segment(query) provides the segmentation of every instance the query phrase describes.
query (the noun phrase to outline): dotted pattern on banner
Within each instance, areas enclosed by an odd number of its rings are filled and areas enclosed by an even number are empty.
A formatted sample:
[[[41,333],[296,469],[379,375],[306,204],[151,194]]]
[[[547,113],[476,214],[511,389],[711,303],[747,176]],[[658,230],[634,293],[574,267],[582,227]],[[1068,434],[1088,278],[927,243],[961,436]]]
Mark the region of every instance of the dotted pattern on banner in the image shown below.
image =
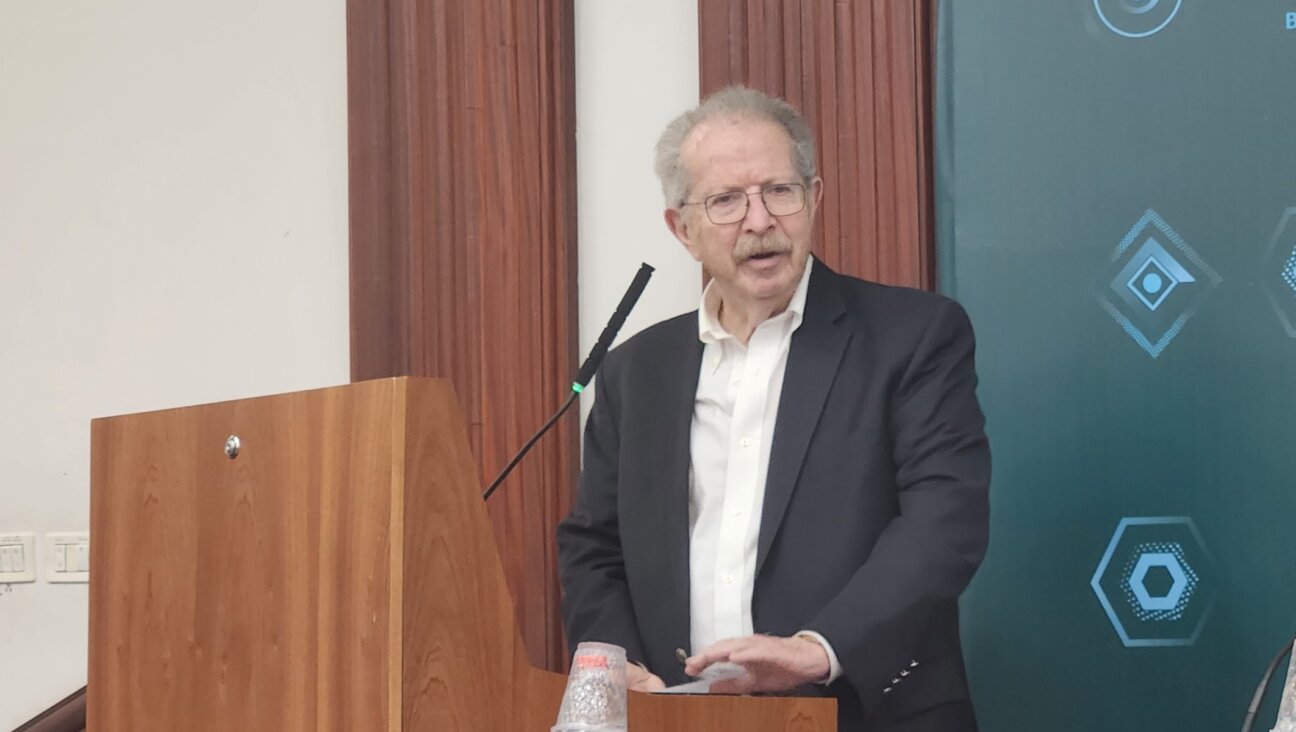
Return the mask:
[[[1121,586],[1136,617],[1141,621],[1173,621],[1182,619],[1185,610],[1199,582],[1198,576],[1186,560],[1182,547],[1176,542],[1156,542],[1137,545],[1131,554],[1124,568]],[[1176,558],[1185,576],[1186,584],[1175,607],[1168,610],[1148,610],[1143,607],[1133,590],[1131,582],[1134,569],[1140,557],[1148,553],[1168,553]]]
[[[1293,251],[1282,272],[1282,278],[1296,294],[1296,246]]]

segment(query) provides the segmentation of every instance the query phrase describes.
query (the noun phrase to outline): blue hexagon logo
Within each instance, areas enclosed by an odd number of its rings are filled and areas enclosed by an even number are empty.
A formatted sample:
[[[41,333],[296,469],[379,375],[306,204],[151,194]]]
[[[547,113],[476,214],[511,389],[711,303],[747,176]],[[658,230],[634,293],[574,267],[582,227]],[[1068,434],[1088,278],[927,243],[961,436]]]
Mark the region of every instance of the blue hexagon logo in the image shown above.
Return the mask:
[[[1263,289],[1277,317],[1289,337],[1296,338],[1296,206],[1285,211],[1267,245],[1260,280]]]
[[[1129,582],[1140,607],[1147,612],[1172,610],[1178,607],[1186,586],[1186,574],[1183,567],[1174,554],[1163,552],[1147,552],[1139,555],[1136,567]],[[1164,596],[1154,596],[1146,585],[1148,571],[1155,566],[1162,567],[1171,575],[1172,583]]]
[[[1190,646],[1195,643],[1207,621],[1213,602],[1209,581],[1213,561],[1192,519],[1182,517],[1129,517],[1121,519],[1091,580],[1091,585],[1118,636],[1126,647]]]

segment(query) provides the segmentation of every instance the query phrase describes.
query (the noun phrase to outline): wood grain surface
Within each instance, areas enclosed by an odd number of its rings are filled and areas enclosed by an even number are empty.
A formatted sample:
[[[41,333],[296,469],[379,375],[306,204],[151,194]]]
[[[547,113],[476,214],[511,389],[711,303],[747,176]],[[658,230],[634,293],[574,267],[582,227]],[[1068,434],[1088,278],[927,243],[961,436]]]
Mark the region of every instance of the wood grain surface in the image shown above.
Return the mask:
[[[391,569],[393,478],[392,382],[97,420],[92,424],[92,561],[88,724],[95,730],[258,729],[398,729],[388,678],[399,662],[388,610],[399,587]],[[232,461],[222,451],[228,435],[239,435],[243,452]]]
[[[465,412],[476,473],[488,482],[562,402],[577,367],[577,269],[575,194],[574,11],[570,2],[520,0],[347,0],[350,177],[351,357],[353,381],[403,375],[444,377],[453,383]],[[560,669],[566,657],[558,608],[555,526],[568,511],[578,466],[577,419],[574,412],[538,445],[491,501],[490,513],[530,657],[535,663]]]

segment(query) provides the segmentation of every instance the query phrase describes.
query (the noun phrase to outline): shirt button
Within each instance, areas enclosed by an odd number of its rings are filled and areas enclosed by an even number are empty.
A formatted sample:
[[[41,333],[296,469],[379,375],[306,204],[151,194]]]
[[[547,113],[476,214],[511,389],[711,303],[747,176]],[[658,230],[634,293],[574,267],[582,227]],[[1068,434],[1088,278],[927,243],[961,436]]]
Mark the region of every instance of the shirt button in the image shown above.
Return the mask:
[[[739,517],[743,515],[743,510],[741,509],[735,509],[731,511],[731,515],[735,517]]]
[[[734,581],[733,575],[725,575],[723,580],[726,585],[732,585]]]
[[[739,442],[741,446],[745,448],[750,446],[751,442],[750,438],[741,438]]]

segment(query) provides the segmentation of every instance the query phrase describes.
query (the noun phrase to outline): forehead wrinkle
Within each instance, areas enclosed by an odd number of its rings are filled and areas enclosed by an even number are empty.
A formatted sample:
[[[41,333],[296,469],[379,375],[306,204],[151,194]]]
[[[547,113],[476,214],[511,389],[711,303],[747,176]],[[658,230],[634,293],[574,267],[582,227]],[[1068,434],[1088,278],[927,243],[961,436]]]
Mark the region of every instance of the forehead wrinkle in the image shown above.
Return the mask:
[[[796,176],[791,139],[780,125],[770,120],[737,116],[727,116],[703,121],[690,131],[681,150],[681,159],[687,175],[691,194],[708,195],[718,191],[739,189],[755,185],[763,186],[775,182],[796,181]],[[736,178],[753,181],[745,185],[735,182],[717,187],[716,191],[702,189],[704,185],[714,185],[709,181],[701,181],[699,173],[712,171],[718,166],[731,166]],[[770,172],[769,145],[760,145],[759,136],[771,134],[787,154],[783,163],[777,162],[778,155],[774,155],[773,167],[787,167],[783,172]],[[716,139],[725,140],[722,134],[743,126],[747,127],[745,138],[728,145],[722,143],[716,149],[712,149],[703,157],[706,144]]]

